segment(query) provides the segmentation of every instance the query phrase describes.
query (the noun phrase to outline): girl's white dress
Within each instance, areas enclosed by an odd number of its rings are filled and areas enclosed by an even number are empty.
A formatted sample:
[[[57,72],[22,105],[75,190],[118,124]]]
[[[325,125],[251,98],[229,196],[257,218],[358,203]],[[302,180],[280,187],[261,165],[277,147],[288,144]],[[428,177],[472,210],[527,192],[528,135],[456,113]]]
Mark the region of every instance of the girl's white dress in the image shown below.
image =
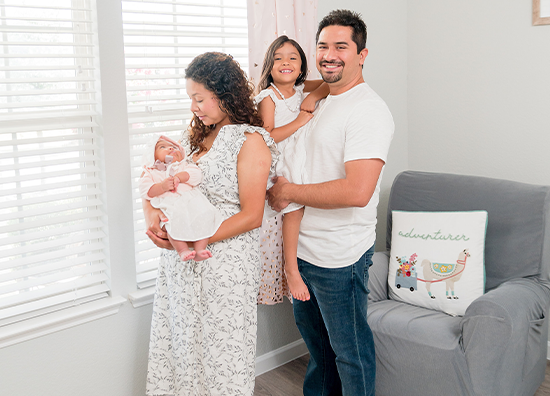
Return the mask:
[[[146,167],[143,175],[140,179],[140,192],[143,199],[149,199],[153,207],[162,210],[169,221],[163,223],[168,233],[173,239],[183,241],[196,241],[210,237],[215,234],[223,220],[221,214],[206,198],[197,187],[201,180],[201,170],[195,165],[184,160],[183,161],[172,163],[164,170]],[[184,171],[188,172],[190,176],[188,182],[179,184],[176,192],[166,192],[159,196],[151,198],[147,194],[152,185],[161,182],[168,177]]]
[[[182,262],[176,251],[163,251],[160,261],[154,302],[149,352],[149,363],[147,379],[147,395],[240,396],[252,396],[254,392],[258,285],[260,276],[258,229],[207,246],[214,257],[197,263],[193,261]],[[240,211],[237,171],[237,157],[246,138],[244,132],[256,132],[261,134],[273,153],[270,177],[274,175],[274,167],[278,152],[272,139],[264,129],[247,125],[228,125],[221,129],[211,148],[197,163],[203,174],[203,179],[198,188],[226,219]],[[185,133],[181,143],[189,153],[188,137]]]
[[[262,270],[261,275],[260,290],[258,296],[258,304],[274,304],[282,302],[284,295],[292,301],[283,267],[282,217],[282,213],[272,213],[264,218],[260,231],[260,249]],[[275,128],[283,126],[295,120],[300,112],[300,107],[305,95],[303,91],[304,85],[294,86],[295,94],[291,97],[284,100],[278,98],[273,89],[264,89],[254,98],[256,105],[269,96],[275,104],[274,124]],[[277,164],[277,174],[283,174],[284,163],[282,158],[285,152],[285,148],[295,139],[298,131],[276,145],[281,155]],[[266,212],[270,212],[270,208],[266,206]],[[292,204],[293,209],[297,208]]]

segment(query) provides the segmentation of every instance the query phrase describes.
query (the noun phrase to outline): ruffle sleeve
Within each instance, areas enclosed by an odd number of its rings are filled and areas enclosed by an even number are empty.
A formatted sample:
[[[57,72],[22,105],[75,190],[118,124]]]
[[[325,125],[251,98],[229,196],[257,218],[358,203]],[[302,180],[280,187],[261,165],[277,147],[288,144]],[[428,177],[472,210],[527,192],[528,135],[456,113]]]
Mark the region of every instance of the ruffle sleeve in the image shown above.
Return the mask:
[[[230,142],[226,142],[231,151],[234,156],[238,155],[246,139],[245,133],[259,133],[270,150],[271,156],[271,163],[268,182],[268,189],[274,184],[270,181],[275,175],[276,165],[280,155],[279,151],[275,142],[268,132],[263,127],[257,127],[246,124],[239,125],[232,125],[224,128],[231,128],[231,133],[224,132],[224,137],[233,141]]]
[[[275,104],[278,99],[275,93],[272,89],[267,88],[267,89],[262,90],[256,97],[255,95],[254,102],[256,106],[258,106],[260,102],[264,99],[269,96],[273,101]]]

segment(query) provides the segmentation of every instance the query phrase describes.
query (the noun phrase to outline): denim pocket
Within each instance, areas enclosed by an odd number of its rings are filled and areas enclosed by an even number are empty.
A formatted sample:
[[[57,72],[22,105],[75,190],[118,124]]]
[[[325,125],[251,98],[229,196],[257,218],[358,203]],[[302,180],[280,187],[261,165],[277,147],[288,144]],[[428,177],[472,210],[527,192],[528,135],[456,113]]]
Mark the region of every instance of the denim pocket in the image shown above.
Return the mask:
[[[374,247],[373,245],[364,255],[365,259],[364,276],[364,280],[363,278],[365,288],[368,296],[369,292],[370,294],[369,283],[369,269],[372,265],[373,264],[372,257],[374,253]]]

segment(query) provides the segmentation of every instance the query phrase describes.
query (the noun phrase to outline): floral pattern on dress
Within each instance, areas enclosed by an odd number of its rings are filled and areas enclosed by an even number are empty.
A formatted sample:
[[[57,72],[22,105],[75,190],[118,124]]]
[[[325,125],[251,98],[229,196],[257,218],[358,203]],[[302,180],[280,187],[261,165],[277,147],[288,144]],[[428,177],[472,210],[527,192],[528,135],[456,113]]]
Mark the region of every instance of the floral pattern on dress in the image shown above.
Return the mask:
[[[160,261],[154,301],[149,350],[147,385],[147,395],[176,395],[209,396],[254,395],[257,316],[257,298],[260,275],[259,242],[259,230],[255,230],[208,245],[214,257],[200,262],[190,261],[182,262],[176,252],[163,250]],[[198,160],[197,164],[203,173],[203,180],[199,186],[201,191],[226,219],[240,211],[237,172],[237,157],[246,138],[245,132],[257,132],[262,135],[272,154],[270,177],[274,175],[275,164],[278,153],[273,140],[263,128],[246,125],[225,125],[218,134],[210,150]],[[182,144],[189,153],[188,135],[184,134]]]

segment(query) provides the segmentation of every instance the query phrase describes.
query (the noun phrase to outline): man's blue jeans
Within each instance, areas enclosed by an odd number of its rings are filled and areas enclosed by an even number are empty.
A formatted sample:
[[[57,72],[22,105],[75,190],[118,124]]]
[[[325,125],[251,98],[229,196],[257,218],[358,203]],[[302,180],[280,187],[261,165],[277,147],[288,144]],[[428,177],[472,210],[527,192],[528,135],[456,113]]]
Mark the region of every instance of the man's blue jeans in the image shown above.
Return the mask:
[[[296,323],[310,353],[310,358],[304,382],[304,396],[363,396],[375,394],[375,351],[372,333],[367,321],[368,281],[368,268],[372,265],[373,245],[355,264],[342,268],[331,269],[318,267],[298,258],[299,270],[312,298],[308,301],[293,300],[293,306]]]

